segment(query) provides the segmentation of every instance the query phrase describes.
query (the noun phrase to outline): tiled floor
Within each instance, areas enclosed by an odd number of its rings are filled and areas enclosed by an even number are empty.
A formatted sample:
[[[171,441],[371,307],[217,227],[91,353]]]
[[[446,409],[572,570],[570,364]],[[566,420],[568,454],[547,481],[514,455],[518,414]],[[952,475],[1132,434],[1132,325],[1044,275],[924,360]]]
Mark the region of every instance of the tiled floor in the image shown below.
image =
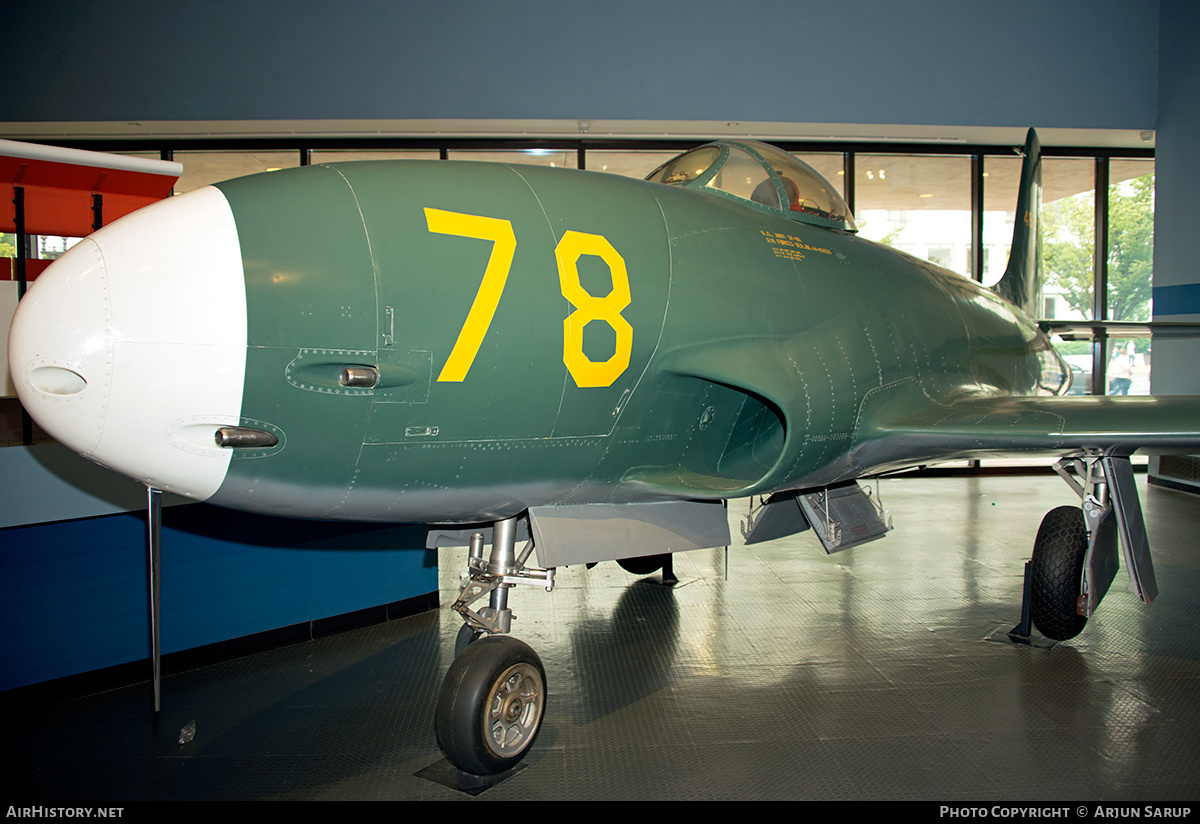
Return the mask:
[[[168,677],[157,731],[152,724],[147,686],[116,690],[36,709],[8,710],[0,720],[0,749],[7,788],[43,803],[153,799],[666,799],[1195,800],[1200,789],[1200,496],[1147,486],[1139,476],[1161,595],[1149,609],[1124,590],[1124,572],[1081,637],[1048,650],[984,640],[1018,620],[1022,569],[1043,512],[1074,501],[1066,485],[1053,476],[884,480],[880,494],[897,527],[885,540],[827,557],[811,533],[757,546],[679,555],[675,588],[626,574],[614,564],[560,570],[554,593],[525,588],[513,594],[514,633],[537,649],[547,669],[550,701],[542,732],[521,771],[474,797],[416,774],[441,760],[433,733],[433,708],[460,621],[444,610]],[[450,603],[463,562],[460,551],[442,551],[442,603]],[[179,729],[195,721],[195,740],[178,744]],[[735,534],[745,501],[729,513]]]

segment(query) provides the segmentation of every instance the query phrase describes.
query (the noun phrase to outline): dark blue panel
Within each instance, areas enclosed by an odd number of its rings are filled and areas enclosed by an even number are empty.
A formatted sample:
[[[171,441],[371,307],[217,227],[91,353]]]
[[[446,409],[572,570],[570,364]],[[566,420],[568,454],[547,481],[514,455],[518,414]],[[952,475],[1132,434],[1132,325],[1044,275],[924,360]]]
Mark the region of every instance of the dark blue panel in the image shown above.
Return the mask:
[[[1153,307],[1155,316],[1170,315],[1200,314],[1200,283],[1194,283],[1169,286],[1153,287]]]
[[[163,652],[169,653],[427,594],[437,589],[436,556],[423,549],[424,527],[310,522],[250,515],[198,505],[173,507],[164,512],[163,557]],[[145,658],[149,655],[146,533],[144,516],[131,514],[0,530],[0,661],[0,690]]]
[[[5,662],[0,674],[0,687],[8,688],[146,657],[149,649],[145,522],[132,514],[11,529],[0,532],[0,659]]]

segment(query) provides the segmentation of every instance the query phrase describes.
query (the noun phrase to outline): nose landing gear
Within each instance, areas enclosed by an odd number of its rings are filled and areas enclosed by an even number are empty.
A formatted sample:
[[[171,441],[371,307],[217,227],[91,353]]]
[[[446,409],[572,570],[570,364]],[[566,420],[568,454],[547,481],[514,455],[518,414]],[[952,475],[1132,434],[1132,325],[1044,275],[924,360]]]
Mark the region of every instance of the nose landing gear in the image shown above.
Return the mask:
[[[484,534],[470,535],[469,576],[452,608],[466,620],[456,639],[456,656],[442,684],[435,712],[435,730],[439,746],[450,762],[464,772],[482,776],[499,774],[517,765],[535,741],[545,714],[547,692],[544,666],[535,651],[525,643],[507,635],[514,617],[507,604],[508,589],[519,583],[543,585],[549,592],[553,587],[553,569],[528,569],[524,565],[533,547],[530,541],[518,556],[515,551],[516,517],[494,524],[490,557],[483,558]],[[488,593],[489,605],[474,611],[470,605]]]

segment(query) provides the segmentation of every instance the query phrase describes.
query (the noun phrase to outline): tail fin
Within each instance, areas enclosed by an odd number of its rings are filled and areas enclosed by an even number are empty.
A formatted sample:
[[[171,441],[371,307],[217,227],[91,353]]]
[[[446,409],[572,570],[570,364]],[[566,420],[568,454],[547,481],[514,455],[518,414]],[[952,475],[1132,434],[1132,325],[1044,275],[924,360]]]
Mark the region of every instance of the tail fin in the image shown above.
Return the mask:
[[[1003,276],[994,288],[998,295],[1012,303],[1035,318],[1040,312],[1037,306],[1039,289],[1038,276],[1038,225],[1041,202],[1041,168],[1040,145],[1035,129],[1028,130],[1024,153],[1014,232],[1008,265]]]

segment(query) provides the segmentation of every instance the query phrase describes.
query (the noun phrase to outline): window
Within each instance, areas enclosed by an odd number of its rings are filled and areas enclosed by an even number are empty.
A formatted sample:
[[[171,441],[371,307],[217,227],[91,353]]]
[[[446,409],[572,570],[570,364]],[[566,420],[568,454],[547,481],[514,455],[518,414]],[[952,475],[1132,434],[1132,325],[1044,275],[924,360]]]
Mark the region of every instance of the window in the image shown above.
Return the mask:
[[[174,154],[174,160],[183,164],[183,171],[174,189],[174,194],[181,194],[204,186],[238,177],[285,168],[299,166],[299,153],[295,151],[229,151],[215,152],[181,151]]]
[[[588,150],[586,154],[586,165],[589,170],[639,179],[644,179],[654,170],[666,161],[679,153],[671,151],[624,151]]]
[[[1108,242],[1106,263],[1107,295],[1106,305],[1110,320],[1150,321],[1152,313],[1151,297],[1153,256],[1154,214],[1154,160],[1114,160],[1109,163]]]
[[[856,157],[856,217],[860,236],[897,248],[959,273],[969,273],[971,266],[969,253],[971,241],[970,158],[963,156],[936,156],[861,154]]]
[[[578,168],[577,153],[573,150],[568,151],[544,149],[527,149],[523,150],[451,150],[448,154],[448,160],[465,160],[541,166],[573,169]]]

